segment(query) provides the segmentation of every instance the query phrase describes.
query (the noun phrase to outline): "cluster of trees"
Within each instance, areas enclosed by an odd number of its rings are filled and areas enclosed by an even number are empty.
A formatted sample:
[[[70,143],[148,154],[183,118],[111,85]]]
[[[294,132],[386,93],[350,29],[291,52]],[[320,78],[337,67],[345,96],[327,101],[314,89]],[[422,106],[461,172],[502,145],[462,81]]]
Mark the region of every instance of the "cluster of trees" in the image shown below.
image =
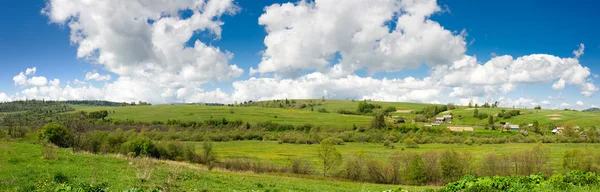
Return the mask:
[[[273,108],[296,109],[303,109],[308,108],[312,110],[310,111],[315,111],[314,107],[319,106],[321,106],[324,101],[324,100],[319,101],[315,100],[301,100],[297,101],[292,99],[293,100],[290,100],[286,98],[286,99],[279,100],[261,101],[251,101],[253,100],[232,104],[227,105],[232,107],[236,106],[245,107],[254,107]]]
[[[62,102],[55,101],[35,100],[18,100],[20,101],[4,102],[0,103],[0,112],[17,112],[34,111],[37,113],[47,113],[62,112],[75,110]]]
[[[483,119],[488,118],[489,115],[486,113],[480,113],[478,109],[474,109],[473,112],[473,117],[480,119]]]
[[[482,105],[477,105],[479,104],[472,102],[474,101],[470,101],[468,105],[469,108],[497,108],[499,104],[499,102],[497,101],[491,104],[487,103],[487,102]]]
[[[429,105],[425,107],[424,108],[424,109],[420,111],[417,111],[414,113],[418,114],[422,114],[427,118],[431,118],[436,116],[440,113],[448,110],[448,105]]]
[[[375,109],[381,109],[381,105],[369,103],[365,100],[358,102],[357,113],[358,114],[368,114],[373,113]]]
[[[508,119],[512,117],[517,116],[521,114],[521,111],[519,110],[513,110],[507,111],[503,109],[497,116],[500,118]]]
[[[102,111],[98,111],[90,112],[88,115],[88,117],[92,119],[100,119],[105,120],[106,116],[107,118],[109,113],[107,110],[100,110]]]
[[[67,101],[59,101],[60,103],[76,105],[98,106],[109,106],[113,107],[122,106],[126,106],[145,105],[151,105],[151,104],[147,102],[140,101],[136,104],[135,102],[126,103],[128,102],[116,102],[97,100],[71,100]]]

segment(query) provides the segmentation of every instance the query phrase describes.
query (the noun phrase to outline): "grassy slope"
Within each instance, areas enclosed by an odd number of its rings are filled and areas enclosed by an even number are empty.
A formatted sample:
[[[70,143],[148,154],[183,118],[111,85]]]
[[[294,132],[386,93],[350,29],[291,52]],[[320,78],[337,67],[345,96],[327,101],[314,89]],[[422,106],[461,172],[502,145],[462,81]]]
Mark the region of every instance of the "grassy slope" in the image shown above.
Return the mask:
[[[119,157],[81,154],[72,154],[69,149],[59,149],[59,160],[43,160],[40,145],[26,142],[12,142],[0,141],[0,191],[18,191],[37,184],[47,183],[52,180],[54,173],[61,172],[66,175],[71,183],[96,183],[107,182],[111,191],[119,191],[136,187],[150,188],[161,187],[167,187],[171,191],[200,191],[204,189],[211,191],[262,191],[266,190],[293,191],[382,191],[396,188],[396,186],[337,181],[324,178],[309,179],[305,178],[297,178],[281,175],[247,174],[215,171],[211,172],[205,171],[203,167],[181,163],[143,159],[128,159]],[[141,176],[145,173],[150,173],[150,178],[145,182],[141,182]],[[424,187],[403,187],[405,189],[420,190]]]
[[[335,113],[321,113],[302,110],[272,108],[250,107],[205,106],[199,105],[156,105],[154,106],[114,107],[84,107],[79,109],[85,111],[108,110],[116,112],[109,114],[109,118],[122,119],[130,119],[149,122],[155,120],[165,121],[169,119],[176,119],[184,121],[199,121],[212,118],[218,119],[225,118],[231,120],[235,120],[239,119],[253,123],[258,122],[264,122],[268,121],[298,125],[309,123],[315,125],[333,128],[351,128],[353,124],[362,125],[368,125],[372,117],[366,116],[343,115]]]
[[[215,149],[222,158],[244,158],[259,159],[265,161],[269,161],[276,164],[284,164],[288,162],[288,159],[298,157],[307,158],[315,161],[318,159],[317,154],[318,145],[277,144],[277,142],[259,141],[235,141],[231,142],[221,142],[215,143]],[[399,150],[405,145],[398,143],[396,149],[390,149],[384,148],[382,144],[370,143],[346,143],[335,147],[345,156],[357,152],[362,152],[366,155],[374,157],[377,159],[386,161],[391,154],[398,152],[415,152],[420,153],[432,151],[443,151],[451,149],[464,152],[471,152],[477,159],[488,153],[509,154],[523,150],[532,148],[535,144],[505,144],[475,145],[471,146],[454,144],[425,144],[419,145],[419,148],[407,148],[403,151]],[[555,169],[560,170],[563,156],[566,150],[575,149],[589,149],[593,151],[600,151],[600,144],[572,143],[574,144],[543,144],[551,149],[551,164]],[[201,143],[197,143],[197,148],[201,149]]]
[[[202,120],[212,118],[220,119],[224,117],[231,120],[240,119],[251,123],[269,121],[299,125],[308,123],[329,128],[350,128],[354,123],[358,126],[369,126],[372,116],[346,115],[342,115],[334,112],[341,109],[355,111],[358,104],[358,101],[340,100],[329,100],[323,101],[317,100],[313,100],[313,104],[319,102],[323,104],[315,107],[315,112],[311,111],[307,108],[301,110],[291,109],[253,107],[238,107],[216,106],[190,105],[166,105],[144,106],[118,107],[88,107],[76,106],[77,110],[90,111],[105,110],[114,111],[117,113],[110,113],[108,118],[121,119],[132,119],[136,121],[144,121],[149,122],[155,120],[166,121],[167,119],[192,120]],[[595,126],[600,125],[600,113],[581,112],[575,111],[518,109],[524,114],[508,119],[498,120],[518,124],[527,124],[532,123],[535,119],[539,121],[541,126],[548,128],[554,125],[562,125],[567,121],[572,120],[581,127]],[[461,107],[451,111],[455,117],[462,116],[462,119],[455,118],[452,124],[457,125],[482,126],[487,125],[487,119],[478,119],[473,117],[473,110],[465,107]],[[384,108],[388,106],[394,106],[399,110],[419,110],[429,104],[411,103],[385,102],[372,102],[379,104]],[[480,108],[478,112],[487,113],[491,115],[496,114],[502,110],[501,108]],[[411,113],[393,113],[394,118],[404,118],[410,120],[414,118],[415,114]],[[317,108],[324,108],[332,113],[320,113],[316,112]],[[550,114],[558,114],[557,118],[561,120],[550,120]],[[298,102],[305,102],[308,100],[298,100]],[[512,110],[512,108],[505,108],[505,110]]]

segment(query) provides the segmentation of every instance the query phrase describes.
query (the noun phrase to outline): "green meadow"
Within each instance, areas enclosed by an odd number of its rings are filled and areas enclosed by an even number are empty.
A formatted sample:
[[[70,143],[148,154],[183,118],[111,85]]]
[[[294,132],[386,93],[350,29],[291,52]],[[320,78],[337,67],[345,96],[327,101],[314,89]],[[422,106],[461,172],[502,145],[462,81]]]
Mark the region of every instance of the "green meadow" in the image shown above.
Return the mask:
[[[369,126],[373,116],[337,114],[338,110],[357,111],[358,101],[344,100],[297,100],[297,102],[308,102],[319,103],[312,112],[309,107],[302,109],[265,108],[260,106],[244,107],[214,106],[196,105],[166,105],[144,106],[112,107],[91,107],[75,106],[76,110],[91,112],[91,111],[106,110],[110,111],[109,118],[123,120],[130,120],[146,122],[174,120],[193,121],[225,118],[229,120],[239,120],[252,123],[269,121],[296,125],[311,124],[327,128],[350,128],[354,125],[361,126]],[[512,117],[508,119],[498,118],[495,123],[506,122],[522,125],[532,124],[536,119],[546,129],[564,124],[569,120],[582,127],[600,126],[600,113],[543,109],[541,110],[517,108],[477,108],[478,112],[494,115],[503,110],[521,110],[521,115]],[[391,118],[387,118],[389,122],[396,119],[404,119],[408,122],[412,121],[416,115],[414,111],[422,110],[426,106],[431,104],[392,102],[369,102],[375,104],[379,104],[384,108],[392,106],[401,112],[391,114]],[[475,109],[459,106],[458,108],[439,115],[452,113],[454,117],[452,121],[452,126],[486,126],[489,119],[480,119],[472,117]],[[316,112],[321,108],[327,109],[328,113]],[[411,110],[414,112],[402,111],[404,110]]]
[[[168,191],[381,191],[397,189],[398,186],[343,181],[315,176],[300,176],[279,174],[260,174],[238,173],[221,170],[208,171],[202,165],[156,160],[145,158],[129,158],[121,156],[109,155],[75,154],[69,149],[61,149],[57,151],[58,159],[43,159],[42,154],[42,148],[39,144],[25,141],[15,142],[0,141],[0,191],[50,191],[57,185],[54,181],[57,175],[63,174],[70,183],[76,183],[94,184],[107,183],[109,191],[120,191],[138,188],[150,189],[159,187]],[[417,191],[429,188],[425,187],[402,186],[402,188]]]
[[[396,149],[385,148],[382,144],[374,143],[345,143],[342,145],[337,145],[336,147],[344,157],[356,153],[362,153],[366,155],[380,160],[387,161],[388,157],[395,153],[408,153],[443,152],[449,150],[454,150],[460,152],[466,152],[470,153],[474,156],[476,161],[480,160],[484,155],[492,153],[501,154],[509,154],[532,148],[534,144],[521,143],[501,144],[471,145],[473,146],[461,144],[422,144],[417,148],[407,148],[399,142]],[[275,163],[283,165],[289,162],[289,159],[298,158],[312,159],[317,166],[318,154],[318,145],[280,144],[276,142],[262,141],[233,141],[231,142],[219,142],[215,143],[215,148],[219,153],[220,157],[225,158],[243,158]],[[550,165],[559,171],[562,167],[562,159],[565,151],[574,149],[578,149],[596,151],[600,151],[600,143],[561,143],[559,144],[542,144],[550,149]],[[201,144],[196,144],[197,148],[200,148]]]

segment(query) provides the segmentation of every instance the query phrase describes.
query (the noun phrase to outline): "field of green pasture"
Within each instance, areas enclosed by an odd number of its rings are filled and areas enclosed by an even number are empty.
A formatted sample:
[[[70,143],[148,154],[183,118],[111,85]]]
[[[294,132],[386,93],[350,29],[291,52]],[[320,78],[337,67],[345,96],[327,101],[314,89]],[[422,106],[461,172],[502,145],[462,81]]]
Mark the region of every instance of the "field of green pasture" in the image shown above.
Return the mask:
[[[229,120],[241,120],[252,123],[269,121],[297,125],[310,124],[332,128],[352,128],[353,124],[367,126],[373,117],[367,116],[345,115],[334,113],[320,113],[303,110],[272,108],[252,107],[205,106],[203,105],[156,105],[152,106],[111,107],[81,107],[77,110],[87,111],[110,110],[109,118],[119,119],[123,120],[130,119],[137,121],[151,122],[156,120],[166,122],[167,120],[196,121],[202,121],[208,119],[218,119],[225,118]]]
[[[318,145],[278,144],[278,142],[260,141],[233,141],[231,142],[220,142],[214,143],[215,151],[223,158],[244,158],[258,160],[282,165],[288,163],[289,159],[298,158],[306,158],[314,161],[316,166],[318,158]],[[450,149],[461,152],[471,152],[476,160],[490,153],[505,154],[509,154],[533,148],[535,144],[522,143],[516,144],[496,144],[480,145],[446,144],[422,144],[417,148],[407,148],[400,150],[405,146],[398,142],[396,149],[385,148],[382,144],[372,143],[346,143],[342,145],[335,146],[340,152],[344,156],[360,152],[380,160],[387,161],[388,157],[397,152],[404,153],[413,152],[417,153],[432,152],[438,151],[443,152]],[[600,151],[600,144],[578,143],[569,143],[565,144],[542,144],[550,149],[551,166],[558,170],[562,169],[562,158],[566,150],[577,149],[589,149],[593,151]],[[196,146],[199,151],[202,143],[197,143]]]
[[[57,151],[58,159],[42,159],[42,145],[25,141],[15,142],[0,141],[0,191],[53,191],[54,187],[60,185],[53,181],[62,173],[62,180],[66,180],[70,184],[94,184],[107,183],[108,191],[121,191],[136,188],[142,188],[149,189],[158,188],[164,191],[297,191],[383,191],[399,188],[396,186],[342,181],[314,176],[310,178],[299,178],[292,175],[273,175],[224,172],[219,170],[210,172],[204,167],[190,164],[141,158],[130,158],[108,155],[73,154],[70,149],[61,149]],[[401,186],[411,191],[425,189],[425,187]]]
[[[250,107],[209,106],[201,105],[164,105],[117,107],[94,107],[74,106],[78,110],[89,111],[110,110],[109,118],[124,120],[129,119],[137,121],[151,122],[156,120],[163,121],[175,119],[185,121],[199,121],[213,118],[217,119],[224,118],[231,120],[241,120],[252,123],[270,121],[280,123],[287,123],[295,125],[310,124],[331,128],[349,128],[353,125],[362,126],[369,126],[372,116],[350,115],[343,115],[335,112],[341,110],[356,111],[359,101],[343,100],[296,100],[296,102],[310,102],[321,104],[314,107],[314,112],[308,108],[302,109],[293,109]],[[501,119],[497,121],[524,125],[532,123],[537,119],[542,127],[549,127],[562,125],[568,121],[574,121],[576,125],[581,127],[600,126],[600,113],[572,111],[554,110],[516,109],[522,111],[521,115],[506,119]],[[474,108],[468,108],[461,106],[456,109],[444,113],[439,116],[450,113],[454,114],[453,125],[483,126],[487,125],[488,119],[473,118]],[[402,118],[410,122],[414,119],[415,114],[405,110],[419,111],[429,104],[415,103],[387,102],[370,102],[380,105],[384,108],[392,105],[401,112],[391,114],[394,120]],[[494,115],[503,110],[513,110],[513,108],[479,108],[478,112]],[[321,108],[325,108],[330,113],[320,113],[316,111]]]
[[[513,124],[518,124],[525,125],[533,123],[536,119],[541,125],[552,126],[552,125],[559,126],[568,121],[573,121],[577,125],[581,127],[600,126],[600,113],[585,112],[575,111],[553,110],[518,109],[514,110],[520,110],[522,114],[508,119],[502,119],[498,120],[504,122],[509,122]],[[456,118],[452,119],[454,124],[477,125],[486,125],[488,120],[486,119],[481,119],[473,118],[474,108],[459,108],[459,109],[451,111],[454,117],[462,116],[462,119]],[[503,109],[508,111],[514,109],[510,108],[479,108],[478,113],[485,113],[492,115],[499,113]]]

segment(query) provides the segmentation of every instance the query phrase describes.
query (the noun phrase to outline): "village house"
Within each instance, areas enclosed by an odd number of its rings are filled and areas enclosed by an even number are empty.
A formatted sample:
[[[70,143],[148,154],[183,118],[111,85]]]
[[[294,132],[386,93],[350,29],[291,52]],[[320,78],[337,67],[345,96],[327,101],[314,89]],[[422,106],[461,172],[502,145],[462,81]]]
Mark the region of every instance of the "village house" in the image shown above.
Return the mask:
[[[556,126],[558,127],[554,127],[556,128],[552,130],[552,133],[555,134],[561,134],[564,129],[564,126]],[[575,126],[574,128],[576,132],[580,131],[580,127],[579,126]]]
[[[443,117],[436,117],[435,120],[435,122],[439,123],[443,123],[445,120],[445,118]]]
[[[516,131],[520,130],[520,129],[519,125],[514,125],[507,122],[504,126],[503,129],[509,131],[507,130]]]

